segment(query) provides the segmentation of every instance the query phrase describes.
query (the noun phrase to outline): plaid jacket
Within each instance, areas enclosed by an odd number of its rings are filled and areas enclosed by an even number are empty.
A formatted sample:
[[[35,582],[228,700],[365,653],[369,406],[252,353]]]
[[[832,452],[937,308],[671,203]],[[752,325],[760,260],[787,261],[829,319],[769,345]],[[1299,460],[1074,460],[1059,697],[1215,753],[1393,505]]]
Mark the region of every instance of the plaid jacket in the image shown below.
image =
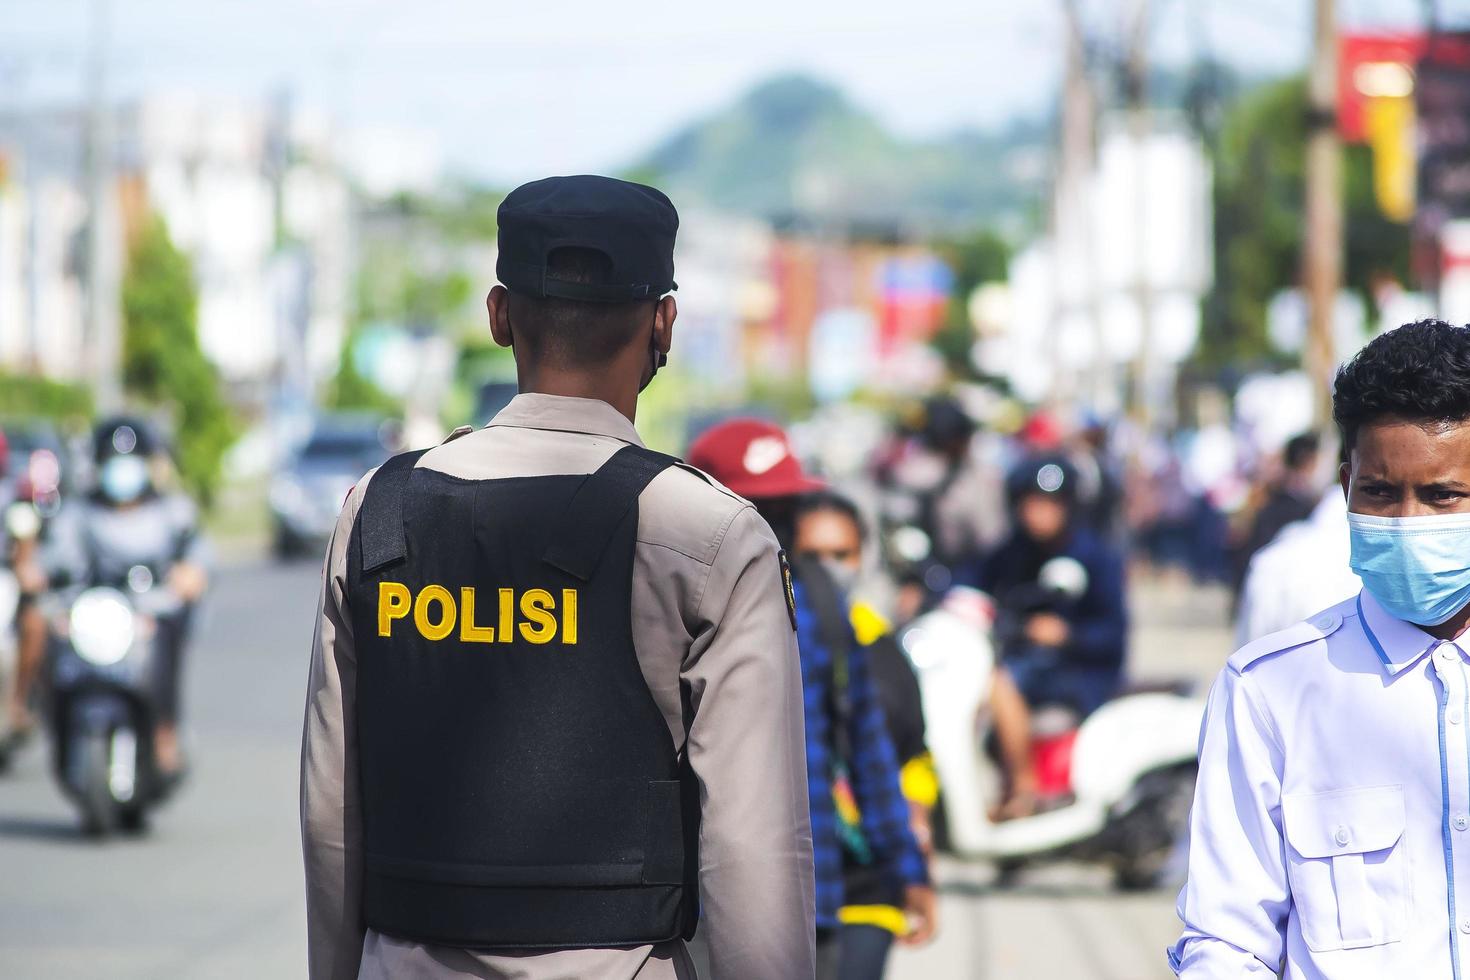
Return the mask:
[[[927,867],[909,826],[909,806],[899,786],[899,768],[862,648],[854,643],[848,666],[849,727],[852,759],[846,760],[852,790],[860,815],[860,829],[875,862],[898,887],[928,882]],[[833,791],[834,759],[829,691],[833,676],[832,653],[821,640],[816,614],[805,599],[800,582],[795,583],[797,626],[803,680],[808,774],[815,872],[816,920],[818,928],[836,928],[843,899],[843,855]]]

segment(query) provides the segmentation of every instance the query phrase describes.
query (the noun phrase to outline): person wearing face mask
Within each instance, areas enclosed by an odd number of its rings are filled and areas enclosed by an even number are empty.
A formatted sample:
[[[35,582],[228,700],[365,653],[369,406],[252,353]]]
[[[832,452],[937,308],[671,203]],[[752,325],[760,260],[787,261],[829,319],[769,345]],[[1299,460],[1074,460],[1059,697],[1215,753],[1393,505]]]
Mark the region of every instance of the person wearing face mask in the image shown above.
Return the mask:
[[[870,604],[858,598],[854,590],[861,575],[866,534],[862,519],[853,501],[835,492],[822,491],[803,496],[795,513],[794,554],[801,559],[820,561],[849,601],[851,626],[867,657],[893,744],[902,765],[901,783],[913,813],[915,835],[928,855],[931,851],[931,813],[937,801],[939,784],[925,741],[925,723],[918,679],[908,658],[899,645],[888,620]],[[997,665],[990,690],[989,711],[1004,779],[1004,792],[993,817],[1006,820],[1033,811],[1037,787],[1030,751],[1030,712],[1024,698],[1004,665]],[[845,923],[854,917],[844,914]]]
[[[676,209],[656,188],[597,175],[536,180],[512,190],[499,207],[497,279],[486,298],[490,335],[515,356],[519,394],[481,430],[462,427],[440,446],[393,457],[350,492],[329,547],[313,644],[301,760],[301,821],[306,880],[308,974],[312,980],[466,978],[691,980],[696,969],[686,942],[698,927],[716,978],[795,978],[813,975],[813,881],[796,627],[783,585],[777,540],[753,507],[690,466],[645,447],[634,426],[640,394],[660,368],[673,341]]]
[[[847,615],[869,669],[896,756],[901,766],[899,783],[909,804],[912,830],[927,858],[932,853],[930,814],[937,799],[938,783],[925,741],[924,715],[917,677],[881,615],[869,604],[856,600],[853,590],[862,571],[863,523],[854,503],[833,491],[818,491],[800,499],[794,517],[793,556],[798,563],[818,563],[830,576],[848,606]],[[908,930],[900,891],[889,887],[873,865],[849,860],[844,863],[844,904],[839,913],[841,924],[839,980],[881,980],[893,937],[903,937]]]
[[[791,562],[790,597],[797,632],[805,709],[808,797],[810,801],[816,881],[817,979],[826,980],[865,974],[852,973],[840,910],[847,901],[844,869],[864,865],[879,890],[902,908],[897,914],[905,943],[919,945],[931,939],[936,927],[937,903],[922,850],[912,830],[909,805],[900,788],[899,761],[890,738],[866,650],[856,642],[840,586],[817,556],[803,556],[796,550],[796,533],[805,495],[824,490],[825,484],[805,473],[781,427],[757,419],[734,419],[713,427],[692,443],[689,460],[756,505],[785,549],[797,557]]]
[[[153,738],[158,769],[167,775],[178,777],[184,768],[178,733],[182,668],[194,609],[208,588],[209,549],[199,529],[197,508],[187,495],[164,488],[158,476],[168,471],[168,462],[162,442],[148,421],[123,415],[100,422],[92,433],[95,485],[89,495],[65,504],[54,520],[39,559],[49,587],[71,584],[130,585],[130,572],[141,565],[180,601],[176,612],[158,617],[156,681],[159,705],[159,723]]]
[[[1168,957],[1181,978],[1268,977],[1305,978],[1460,977],[1470,970],[1470,655],[1470,329],[1426,319],[1375,337],[1337,373],[1331,406],[1341,437],[1340,485],[1347,504],[1348,565],[1361,578],[1362,591],[1293,626],[1250,642],[1230,657],[1211,690],[1201,738],[1198,783],[1191,820],[1189,875],[1177,905],[1185,930]]]
[[[1115,694],[1120,685],[1126,655],[1127,621],[1123,559],[1121,553],[1078,519],[1077,476],[1069,461],[1062,455],[1046,454],[1029,456],[1014,467],[1006,482],[1015,528],[1003,544],[957,577],[993,596],[1001,613],[998,631],[1001,656],[1031,708],[1056,705],[1079,717],[1087,716]],[[1086,573],[1082,588],[1075,594],[1053,589],[1045,571],[1059,558],[1069,561]]]

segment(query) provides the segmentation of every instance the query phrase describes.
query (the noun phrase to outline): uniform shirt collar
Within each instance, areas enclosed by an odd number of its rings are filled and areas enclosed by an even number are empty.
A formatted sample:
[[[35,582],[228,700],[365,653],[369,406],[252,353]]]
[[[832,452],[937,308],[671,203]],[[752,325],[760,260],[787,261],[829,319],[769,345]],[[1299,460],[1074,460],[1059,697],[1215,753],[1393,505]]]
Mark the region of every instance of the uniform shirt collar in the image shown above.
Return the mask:
[[[1395,677],[1443,642],[1428,634],[1416,625],[1391,616],[1365,588],[1356,599],[1356,606],[1365,635],[1389,677]]]
[[[536,393],[523,393],[518,395],[488,423],[487,427],[509,427],[574,432],[611,438],[640,447],[645,446],[632,423],[611,405],[601,400]]]

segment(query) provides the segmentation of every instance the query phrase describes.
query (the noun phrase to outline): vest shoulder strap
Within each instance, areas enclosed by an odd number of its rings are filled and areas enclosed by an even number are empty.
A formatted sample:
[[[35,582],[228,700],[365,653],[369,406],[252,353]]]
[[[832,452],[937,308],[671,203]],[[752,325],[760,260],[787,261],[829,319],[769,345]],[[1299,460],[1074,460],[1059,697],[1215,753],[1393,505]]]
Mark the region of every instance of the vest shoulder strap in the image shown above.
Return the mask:
[[[619,450],[601,467],[585,479],[572,498],[543,557],[545,562],[583,581],[590,580],[603,554],[628,511],[635,506],[641,493],[658,474],[680,462],[676,458],[640,447],[628,445]]]
[[[395,455],[379,467],[368,484],[358,517],[362,572],[366,574],[407,557],[407,543],[402,514],[402,501],[414,466],[426,450],[416,450]]]

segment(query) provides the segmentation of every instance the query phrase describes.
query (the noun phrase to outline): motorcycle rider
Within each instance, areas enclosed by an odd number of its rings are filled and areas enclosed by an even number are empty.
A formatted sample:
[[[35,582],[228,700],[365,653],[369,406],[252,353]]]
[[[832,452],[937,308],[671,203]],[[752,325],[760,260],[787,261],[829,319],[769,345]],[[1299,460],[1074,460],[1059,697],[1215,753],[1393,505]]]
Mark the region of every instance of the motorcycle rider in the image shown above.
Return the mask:
[[[877,477],[885,495],[885,523],[912,525],[929,537],[930,553],[922,560],[905,559],[900,570],[899,621],[911,620],[929,600],[943,594],[953,582],[953,572],[998,545],[1006,533],[1007,521],[1003,503],[1001,468],[994,463],[991,447],[964,406],[954,396],[942,395],[926,399],[910,436],[898,442],[877,468]]]
[[[1015,628],[1002,641],[1002,656],[1030,706],[1062,705],[1084,718],[1118,692],[1125,658],[1127,626],[1123,556],[1077,519],[1077,474],[1064,456],[1046,454],[1024,459],[1008,477],[1007,491],[1014,519],[1014,531],[1000,547],[960,575],[962,580],[992,595],[1004,613],[1016,618]],[[1071,558],[1086,572],[1086,586],[1079,597],[1054,596],[1041,580],[1043,567],[1056,558]]]
[[[208,588],[208,549],[199,531],[197,508],[184,493],[163,488],[170,465],[162,441],[147,422],[133,417],[115,417],[97,424],[92,437],[96,487],[88,496],[65,503],[52,524],[40,558],[45,579],[51,588],[72,584],[137,584],[131,571],[140,565],[154,572],[182,603],[179,612],[157,619],[157,687],[160,719],[153,738],[157,767],[164,776],[178,776],[184,767],[178,736],[181,667],[193,610]]]

